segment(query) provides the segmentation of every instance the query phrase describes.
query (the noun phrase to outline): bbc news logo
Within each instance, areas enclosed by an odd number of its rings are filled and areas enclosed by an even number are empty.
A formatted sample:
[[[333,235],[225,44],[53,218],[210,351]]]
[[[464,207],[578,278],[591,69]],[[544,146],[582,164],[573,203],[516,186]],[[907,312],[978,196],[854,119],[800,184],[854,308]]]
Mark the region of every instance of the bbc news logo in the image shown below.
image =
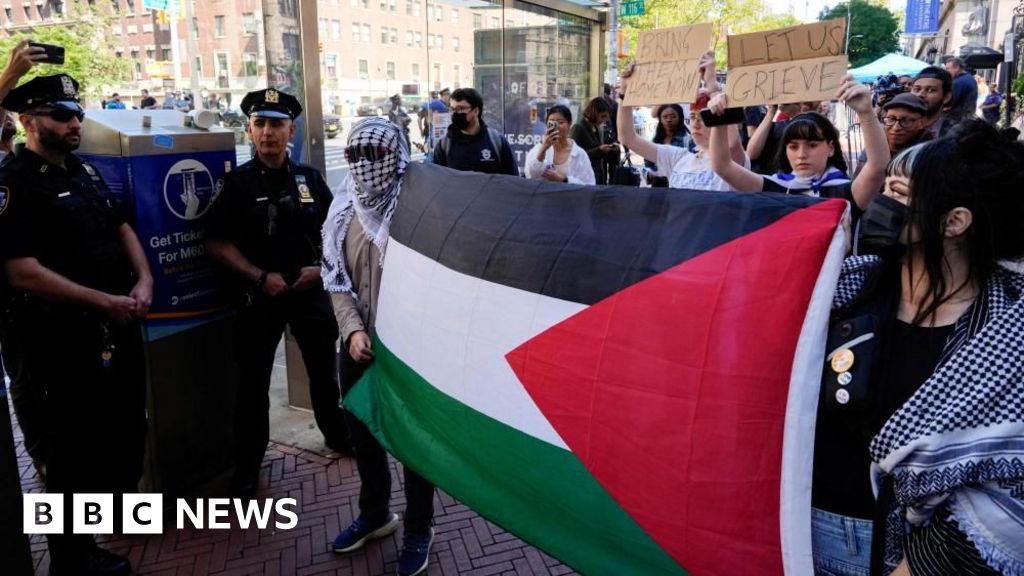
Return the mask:
[[[269,528],[272,519],[275,529],[288,530],[296,527],[298,520],[296,512],[297,502],[294,498],[254,500],[220,498],[198,499],[193,503],[180,498],[175,501],[176,529],[183,530],[188,522],[194,529],[232,529],[229,519],[233,514],[240,528],[247,529],[253,524],[261,530]],[[72,494],[71,528],[74,534],[112,534],[114,530],[114,494]],[[23,531],[27,534],[59,534],[65,532],[65,522],[68,516],[63,494],[24,494]],[[122,534],[159,534],[163,532],[163,498],[161,494],[123,494],[122,499]]]

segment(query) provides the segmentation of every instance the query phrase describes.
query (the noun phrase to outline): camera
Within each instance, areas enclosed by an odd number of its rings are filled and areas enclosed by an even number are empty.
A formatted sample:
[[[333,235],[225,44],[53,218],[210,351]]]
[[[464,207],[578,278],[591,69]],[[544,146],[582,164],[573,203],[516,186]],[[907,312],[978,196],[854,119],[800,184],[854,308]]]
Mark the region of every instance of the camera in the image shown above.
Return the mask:
[[[899,80],[897,75],[891,73],[880,76],[876,80],[873,92],[873,103],[877,106],[881,106],[897,95],[906,92],[905,87],[899,83]]]

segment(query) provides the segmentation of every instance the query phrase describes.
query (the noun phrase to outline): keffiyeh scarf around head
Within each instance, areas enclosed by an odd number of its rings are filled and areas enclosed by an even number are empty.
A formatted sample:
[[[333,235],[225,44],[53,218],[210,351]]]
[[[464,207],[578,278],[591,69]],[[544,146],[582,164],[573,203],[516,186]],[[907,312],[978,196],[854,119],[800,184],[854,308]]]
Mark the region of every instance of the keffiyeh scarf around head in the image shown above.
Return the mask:
[[[385,148],[390,152],[377,159],[361,158],[349,163],[349,173],[336,193],[323,228],[323,254],[321,275],[328,292],[353,292],[352,282],[346,267],[344,243],[352,218],[357,216],[367,238],[379,249],[383,259],[388,239],[390,222],[400,194],[402,177],[410,161],[409,145],[400,128],[383,118],[374,117],[361,121],[354,126],[349,136],[348,146]]]
[[[834,167],[830,167],[821,176],[803,177],[790,173],[778,173],[772,176],[764,177],[787,189],[789,194],[801,194],[820,197],[822,188],[849,184],[851,181],[845,173]]]

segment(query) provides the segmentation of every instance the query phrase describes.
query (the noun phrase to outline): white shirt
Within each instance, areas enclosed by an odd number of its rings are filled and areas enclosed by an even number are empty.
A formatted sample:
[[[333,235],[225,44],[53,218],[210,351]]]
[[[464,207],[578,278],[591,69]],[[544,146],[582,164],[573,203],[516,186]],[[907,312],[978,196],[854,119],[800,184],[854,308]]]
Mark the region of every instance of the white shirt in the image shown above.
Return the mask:
[[[568,168],[566,175],[569,183],[576,184],[593,185],[597,183],[587,152],[570,139],[572,146],[567,164]],[[543,162],[537,161],[537,156],[542,144],[537,144],[528,152],[526,166],[526,176],[531,179],[543,179],[543,173],[547,167],[556,167],[554,161],[554,147],[549,148],[545,153]]]
[[[665,144],[656,144],[658,153],[656,164],[662,173],[668,171],[664,167],[671,167],[669,174],[669,187],[674,188],[714,191],[736,191],[731,186],[717,175],[712,169],[709,153],[699,154],[691,152],[687,149]],[[749,158],[745,158],[744,166],[749,168],[750,163]]]

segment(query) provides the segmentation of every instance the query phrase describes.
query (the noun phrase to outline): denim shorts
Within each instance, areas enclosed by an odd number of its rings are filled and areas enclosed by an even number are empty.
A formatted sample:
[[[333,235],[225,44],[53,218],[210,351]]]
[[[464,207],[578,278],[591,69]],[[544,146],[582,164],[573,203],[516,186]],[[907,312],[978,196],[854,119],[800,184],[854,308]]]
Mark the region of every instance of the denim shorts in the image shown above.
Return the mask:
[[[812,508],[812,549],[815,575],[820,576],[870,576],[872,521],[840,515]]]

